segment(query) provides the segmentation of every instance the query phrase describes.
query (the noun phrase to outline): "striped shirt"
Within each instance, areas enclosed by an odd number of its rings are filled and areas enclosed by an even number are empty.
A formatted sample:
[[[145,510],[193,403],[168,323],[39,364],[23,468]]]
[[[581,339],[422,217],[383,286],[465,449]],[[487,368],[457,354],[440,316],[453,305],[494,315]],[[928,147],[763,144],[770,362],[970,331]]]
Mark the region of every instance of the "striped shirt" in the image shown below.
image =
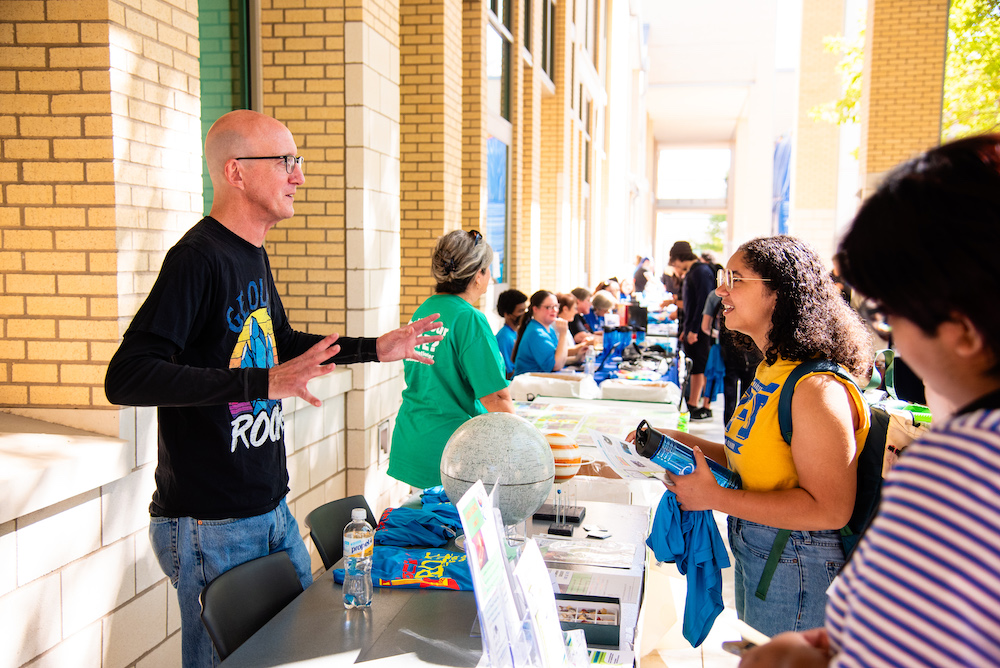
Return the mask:
[[[1000,666],[1000,410],[979,410],[956,417],[911,445],[886,478],[879,512],[853,556],[831,588],[826,614],[826,626],[834,655],[831,667],[871,666]]]

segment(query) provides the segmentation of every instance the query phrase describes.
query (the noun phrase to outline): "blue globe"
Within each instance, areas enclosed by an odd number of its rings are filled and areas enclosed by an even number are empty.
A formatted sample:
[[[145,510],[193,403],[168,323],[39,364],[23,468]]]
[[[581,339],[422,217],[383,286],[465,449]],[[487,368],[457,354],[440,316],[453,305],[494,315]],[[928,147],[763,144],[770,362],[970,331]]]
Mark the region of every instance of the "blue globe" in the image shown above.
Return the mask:
[[[507,413],[487,413],[469,419],[453,433],[443,452],[440,468],[442,483],[449,499],[455,502],[479,479],[489,492],[499,478],[499,486],[495,495],[495,502],[501,513],[505,525],[517,524],[531,516],[546,500],[554,482],[555,466],[551,449],[544,435],[533,425],[521,417]]]

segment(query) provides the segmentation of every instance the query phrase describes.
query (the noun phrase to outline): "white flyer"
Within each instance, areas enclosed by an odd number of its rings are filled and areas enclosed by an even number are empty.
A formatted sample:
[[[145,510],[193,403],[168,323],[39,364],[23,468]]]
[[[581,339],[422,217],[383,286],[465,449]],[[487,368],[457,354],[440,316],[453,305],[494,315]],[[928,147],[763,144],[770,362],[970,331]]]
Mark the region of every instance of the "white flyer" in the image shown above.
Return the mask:
[[[634,444],[614,436],[592,430],[589,431],[602,457],[618,475],[625,479],[662,479],[664,469],[636,452]]]

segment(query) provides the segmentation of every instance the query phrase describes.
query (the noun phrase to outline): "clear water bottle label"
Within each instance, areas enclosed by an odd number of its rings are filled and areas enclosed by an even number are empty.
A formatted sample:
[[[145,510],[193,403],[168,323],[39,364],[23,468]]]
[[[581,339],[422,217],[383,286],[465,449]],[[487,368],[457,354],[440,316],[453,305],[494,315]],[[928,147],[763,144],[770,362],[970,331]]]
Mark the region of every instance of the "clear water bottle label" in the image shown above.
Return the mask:
[[[373,556],[373,536],[369,536],[356,538],[344,537],[344,557],[369,558]]]

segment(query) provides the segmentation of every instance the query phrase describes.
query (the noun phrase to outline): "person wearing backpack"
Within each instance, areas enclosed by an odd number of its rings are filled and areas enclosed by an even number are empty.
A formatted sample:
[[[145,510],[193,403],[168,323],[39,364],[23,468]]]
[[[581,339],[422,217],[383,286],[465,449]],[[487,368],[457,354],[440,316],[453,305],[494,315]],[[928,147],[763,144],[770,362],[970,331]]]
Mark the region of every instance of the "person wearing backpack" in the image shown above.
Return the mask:
[[[840,246],[839,259],[844,278],[885,316],[896,347],[925,385],[935,427],[911,443],[884,480],[879,510],[830,593],[824,627],[779,637],[744,656],[742,667],[821,666],[896,666],[983,667],[1000,665],[1000,454],[1000,314],[993,303],[1000,287],[1000,134],[965,138],[939,147],[895,169],[861,207]]]
[[[860,378],[869,372],[873,356],[870,341],[860,318],[842,299],[817,254],[806,243],[786,235],[754,239],[741,246],[718,276],[717,294],[721,295],[726,327],[740,334],[739,341],[762,350],[764,358],[728,425],[724,444],[669,430],[669,435],[695,448],[696,472],[685,476],[666,475],[683,511],[716,510],[729,514],[729,540],[734,557],[735,604],[739,618],[766,634],[811,628],[822,621],[826,600],[825,591],[846,559],[839,533],[852,514],[856,487],[857,455],[870,427],[867,406],[857,386],[833,373],[811,373],[800,381],[792,401],[792,416],[796,427],[790,445],[784,441],[778,425],[777,403],[783,382],[799,363],[816,358],[833,360]],[[720,488],[705,461],[705,455],[740,473],[743,489]],[[782,528],[792,531],[780,551],[767,579],[768,557]]]

